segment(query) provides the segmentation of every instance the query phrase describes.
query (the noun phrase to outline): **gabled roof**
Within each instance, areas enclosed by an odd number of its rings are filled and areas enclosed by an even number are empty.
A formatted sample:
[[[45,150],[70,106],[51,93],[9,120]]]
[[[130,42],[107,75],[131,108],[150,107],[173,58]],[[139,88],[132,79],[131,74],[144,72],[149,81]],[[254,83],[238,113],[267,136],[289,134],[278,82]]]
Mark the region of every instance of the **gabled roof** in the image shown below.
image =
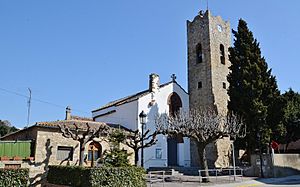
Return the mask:
[[[142,97],[152,92],[148,89],[126,97],[110,102],[103,106],[99,108],[92,111],[92,112],[96,112],[113,106],[118,106],[127,103],[137,100]],[[174,83],[178,85],[186,94],[187,92],[175,81],[171,81],[160,85],[160,88],[162,88],[172,83]]]
[[[65,126],[71,128],[75,128],[75,125],[79,127],[77,128],[83,129],[87,129],[87,124],[89,125],[91,129],[96,129],[100,126],[109,126],[108,124],[101,122],[90,121],[80,120],[76,120],[70,119],[72,120],[62,120],[46,122],[38,122],[33,126],[42,127],[48,127],[53,128],[51,127],[58,128],[59,126],[60,125]]]
[[[70,115],[71,120],[75,120],[88,121],[93,121],[93,119],[88,117],[84,117],[71,115],[71,117]]]
[[[54,128],[59,129],[59,125],[64,126],[65,126],[71,129],[75,129],[77,125],[77,127],[83,130],[86,130],[87,128],[87,124],[89,125],[91,129],[97,129],[101,126],[108,126],[108,127],[121,129],[129,131],[129,129],[117,124],[111,124],[100,122],[92,121],[88,118],[77,117],[78,119],[62,120],[43,122],[38,122],[31,126],[27,128],[22,129],[15,132],[13,132],[4,136],[0,137],[0,140],[6,137],[25,131],[31,129],[35,127],[52,128]]]

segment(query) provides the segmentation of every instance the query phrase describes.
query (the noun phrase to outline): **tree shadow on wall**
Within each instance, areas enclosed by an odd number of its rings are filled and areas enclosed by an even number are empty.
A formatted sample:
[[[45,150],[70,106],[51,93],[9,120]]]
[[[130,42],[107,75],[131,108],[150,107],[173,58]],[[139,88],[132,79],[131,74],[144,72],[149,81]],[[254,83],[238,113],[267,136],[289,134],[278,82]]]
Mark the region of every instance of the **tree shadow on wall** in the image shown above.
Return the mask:
[[[52,150],[53,146],[50,146],[50,139],[47,139],[46,144],[45,142],[46,157],[43,161],[39,162],[35,162],[31,161],[29,163],[30,166],[34,166],[35,168],[39,167],[43,167],[44,172],[40,173],[29,179],[30,183],[30,186],[35,186],[43,184],[46,180],[47,172],[48,172],[48,168],[50,157],[52,154]]]
[[[72,161],[73,154],[77,147],[78,149],[79,145],[78,143],[73,149],[70,153],[69,151],[69,154],[67,158],[61,161],[59,165],[61,165],[65,162],[67,162],[67,164],[65,165],[70,166],[70,164],[71,166],[70,161]],[[75,166],[78,164],[79,160],[80,159],[77,159],[74,165]]]

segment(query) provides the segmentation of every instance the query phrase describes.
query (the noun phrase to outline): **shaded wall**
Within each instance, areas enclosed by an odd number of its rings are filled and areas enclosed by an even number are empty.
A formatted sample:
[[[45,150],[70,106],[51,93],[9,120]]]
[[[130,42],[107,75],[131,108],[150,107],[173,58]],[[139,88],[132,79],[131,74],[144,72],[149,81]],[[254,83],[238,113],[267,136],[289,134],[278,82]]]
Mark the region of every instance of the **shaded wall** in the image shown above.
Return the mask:
[[[270,154],[266,154],[262,155],[262,168],[264,176],[265,177],[282,177],[300,174],[300,154],[274,154],[274,155],[273,159]],[[260,156],[258,155],[251,155],[251,167],[252,165],[251,171],[248,172],[247,175],[260,177],[261,175]]]

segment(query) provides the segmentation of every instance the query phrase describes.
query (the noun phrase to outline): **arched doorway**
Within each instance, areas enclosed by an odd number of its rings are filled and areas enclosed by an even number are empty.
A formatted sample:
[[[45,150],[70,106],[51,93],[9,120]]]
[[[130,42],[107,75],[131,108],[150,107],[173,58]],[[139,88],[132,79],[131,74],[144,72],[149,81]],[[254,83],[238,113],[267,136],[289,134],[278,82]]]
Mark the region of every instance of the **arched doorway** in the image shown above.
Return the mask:
[[[96,142],[91,142],[88,147],[88,162],[89,162],[91,167],[94,167],[96,164],[97,159],[101,157],[102,151],[102,147],[100,143]]]
[[[169,138],[167,139],[168,155],[168,166],[178,166],[178,138],[172,137],[174,138]],[[178,94],[174,92],[172,93],[171,93],[168,99],[169,110],[169,114],[170,116],[174,116],[182,107],[182,102]]]

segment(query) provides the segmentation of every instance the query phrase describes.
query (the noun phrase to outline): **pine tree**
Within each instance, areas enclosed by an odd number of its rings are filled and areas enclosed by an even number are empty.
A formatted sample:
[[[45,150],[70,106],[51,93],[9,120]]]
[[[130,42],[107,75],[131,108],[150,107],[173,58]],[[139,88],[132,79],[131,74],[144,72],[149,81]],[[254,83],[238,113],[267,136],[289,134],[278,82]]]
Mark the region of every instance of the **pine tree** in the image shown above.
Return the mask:
[[[106,167],[126,167],[130,166],[129,160],[128,158],[131,154],[126,151],[125,149],[121,149],[120,146],[120,144],[124,142],[126,137],[123,131],[118,129],[113,131],[112,132],[110,135],[109,140],[111,147],[109,151],[105,151],[104,154],[104,156],[102,161]]]
[[[229,49],[230,53],[229,58],[232,64],[230,68],[231,72],[228,76],[228,80],[230,84],[228,92],[230,99],[228,106],[229,110],[236,113],[244,118],[247,130],[247,135],[243,140],[237,139],[237,146],[240,148],[246,148],[248,152],[252,153],[257,148],[258,142],[257,137],[260,136],[263,144],[269,144],[272,133],[272,128],[277,125],[277,122],[272,122],[269,113],[272,109],[274,101],[280,94],[280,93],[277,87],[276,78],[271,73],[271,69],[269,69],[265,59],[261,54],[259,44],[256,39],[255,40],[252,33],[248,28],[247,23],[241,19],[239,21],[238,30],[233,32],[235,38],[234,42],[234,46]],[[271,121],[273,126],[270,126]]]

